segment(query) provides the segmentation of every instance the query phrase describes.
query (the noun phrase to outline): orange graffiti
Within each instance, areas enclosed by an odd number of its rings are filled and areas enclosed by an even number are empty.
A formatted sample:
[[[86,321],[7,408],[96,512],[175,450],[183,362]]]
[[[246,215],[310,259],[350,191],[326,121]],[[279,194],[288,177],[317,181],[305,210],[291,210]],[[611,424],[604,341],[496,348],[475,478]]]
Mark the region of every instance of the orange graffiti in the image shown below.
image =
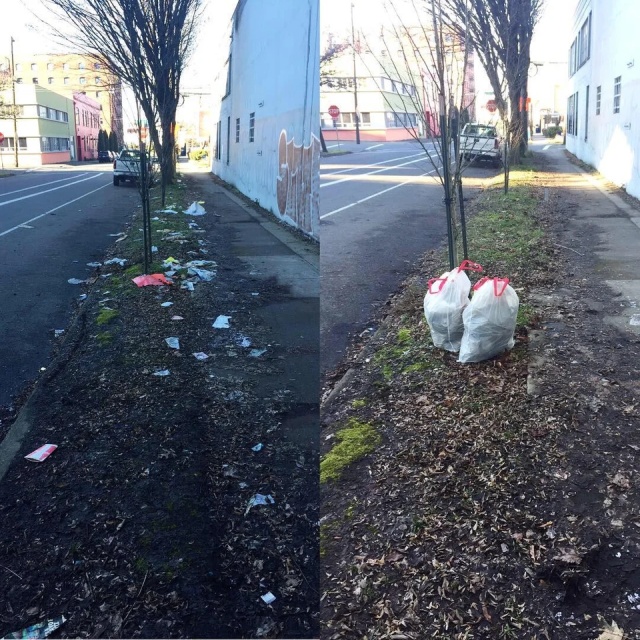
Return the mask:
[[[310,146],[296,145],[293,139],[287,141],[287,133],[284,129],[280,134],[278,155],[279,171],[277,178],[277,196],[278,208],[281,215],[291,218],[300,229],[315,237],[318,233],[319,203],[319,185],[320,141],[315,135],[311,136]]]

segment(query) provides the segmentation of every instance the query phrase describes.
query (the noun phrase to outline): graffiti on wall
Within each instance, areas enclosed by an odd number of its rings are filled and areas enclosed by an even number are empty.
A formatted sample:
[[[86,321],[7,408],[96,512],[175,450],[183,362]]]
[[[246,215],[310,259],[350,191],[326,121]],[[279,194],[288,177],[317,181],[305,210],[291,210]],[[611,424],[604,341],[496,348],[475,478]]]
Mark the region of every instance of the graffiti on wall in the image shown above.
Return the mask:
[[[280,135],[278,150],[278,159],[279,173],[277,177],[277,202],[280,215],[289,217],[301,230],[313,236],[318,238],[319,206],[319,186],[320,140],[312,134],[310,146],[296,145],[294,139],[287,139],[287,133],[284,129]]]

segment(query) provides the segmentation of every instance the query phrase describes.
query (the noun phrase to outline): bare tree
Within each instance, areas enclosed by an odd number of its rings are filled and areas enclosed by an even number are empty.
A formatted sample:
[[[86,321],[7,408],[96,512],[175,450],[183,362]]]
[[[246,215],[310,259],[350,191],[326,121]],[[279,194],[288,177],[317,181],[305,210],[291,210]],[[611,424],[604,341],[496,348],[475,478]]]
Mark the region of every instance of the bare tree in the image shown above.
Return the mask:
[[[63,33],[53,26],[54,32],[83,51],[93,56],[109,71],[130,85],[148,123],[150,137],[160,161],[162,184],[162,203],[164,207],[166,186],[175,178],[175,119],[179,98],[180,80],[195,38],[195,28],[202,9],[202,0],[42,0],[58,18],[62,17],[74,24],[75,30],[71,33]]]
[[[464,222],[464,201],[462,197],[462,174],[467,165],[457,152],[459,140],[461,118],[473,107],[473,99],[469,94],[465,82],[470,53],[467,41],[449,28],[441,19],[441,0],[388,0],[389,24],[374,38],[365,38],[365,51],[360,53],[360,58],[370,77],[376,84],[395,119],[395,124],[404,127],[408,134],[422,146],[437,178],[443,186],[448,230],[450,268],[458,264],[459,231],[462,230],[462,242],[465,258],[467,258],[466,233]],[[380,85],[380,69],[389,86]]]
[[[530,47],[534,29],[540,17],[544,0],[442,0],[445,20],[451,28],[468,37],[486,72],[494,92],[497,106],[501,118],[506,125],[507,142],[511,151],[511,161],[518,162],[527,148],[528,95],[528,75],[530,64]]]

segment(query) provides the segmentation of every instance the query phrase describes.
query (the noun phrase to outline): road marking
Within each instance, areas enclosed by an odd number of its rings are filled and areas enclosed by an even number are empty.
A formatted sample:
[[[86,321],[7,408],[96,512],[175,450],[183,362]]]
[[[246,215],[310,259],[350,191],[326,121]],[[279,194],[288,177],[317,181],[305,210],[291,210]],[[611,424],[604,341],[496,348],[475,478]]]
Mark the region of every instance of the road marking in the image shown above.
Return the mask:
[[[335,144],[333,145],[328,145],[328,149],[329,148],[339,147],[341,145],[339,144]]]
[[[330,171],[331,175],[335,175],[352,171],[369,168],[382,165],[400,160],[411,158],[418,156],[424,156],[426,152],[422,151],[421,153],[414,154],[386,160],[375,163],[362,165],[357,165],[350,168],[340,170],[336,171]],[[325,165],[326,167],[331,165]]]
[[[383,146],[383,143],[382,143],[371,146],[365,149],[365,151],[369,151],[370,150],[378,147]]]
[[[9,192],[1,194],[1,198],[12,194],[35,189],[39,187],[47,186],[51,184],[55,184],[60,182],[64,182],[78,178],[82,176],[87,175],[87,171],[77,175],[62,179],[40,184],[25,188],[16,190]]]
[[[18,229],[23,228],[30,223],[35,221],[43,217],[56,211],[61,208],[73,203],[106,187],[112,183],[108,183],[106,184],[58,206],[46,212],[28,220],[18,225],[3,232],[0,232],[0,237],[8,234]]]
[[[27,195],[4,202],[0,203],[0,207],[5,206],[9,204],[41,195],[70,186],[76,184],[102,176],[105,173],[98,173],[88,178],[84,178],[75,182],[73,182],[36,193],[35,194]]]
[[[423,177],[433,173],[437,170],[435,169],[415,177],[411,177],[403,182],[375,193],[359,200],[320,216],[320,220],[340,212],[367,201],[378,196],[405,185],[417,179],[415,178]]]
[[[386,167],[369,172],[352,176],[350,176],[329,182],[324,183],[319,186],[322,188],[340,183],[347,181],[356,180],[362,177],[376,174],[423,161],[425,158],[425,154],[423,153],[420,158],[403,163]]]
[[[542,151],[546,151],[551,145],[547,145],[543,147]]]

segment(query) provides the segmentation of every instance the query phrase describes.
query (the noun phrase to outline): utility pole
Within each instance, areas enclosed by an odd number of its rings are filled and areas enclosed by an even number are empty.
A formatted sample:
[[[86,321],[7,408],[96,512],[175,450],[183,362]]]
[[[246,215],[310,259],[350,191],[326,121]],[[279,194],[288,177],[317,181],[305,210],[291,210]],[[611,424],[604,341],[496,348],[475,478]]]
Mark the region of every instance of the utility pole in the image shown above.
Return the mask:
[[[14,39],[15,38],[11,37],[11,68],[12,88],[13,106],[12,110],[13,116],[14,138],[14,147],[15,167],[19,168],[18,149],[17,113],[16,96],[15,87],[15,74],[14,51],[13,49]]]
[[[353,65],[354,100],[355,110],[356,143],[360,145],[360,135],[359,118],[358,103],[357,86],[356,63],[356,59],[355,36],[353,14],[354,5],[352,1],[351,6],[351,19],[352,41]]]

